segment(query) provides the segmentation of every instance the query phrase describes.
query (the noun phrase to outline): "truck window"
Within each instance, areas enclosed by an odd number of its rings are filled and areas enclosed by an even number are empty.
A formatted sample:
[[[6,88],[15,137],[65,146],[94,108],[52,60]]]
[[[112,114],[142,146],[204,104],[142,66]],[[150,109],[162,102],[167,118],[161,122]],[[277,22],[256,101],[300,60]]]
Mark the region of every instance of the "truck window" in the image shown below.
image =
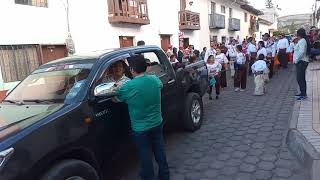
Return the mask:
[[[40,69],[37,70],[30,75],[24,80],[7,96],[6,100],[17,101],[22,102],[33,101],[37,100],[44,101],[52,100],[64,102],[65,100],[69,100],[74,99],[81,89],[87,78],[91,70],[92,64],[90,64],[86,67],[80,64],[78,65],[66,65],[62,64],[64,65]]]
[[[165,67],[159,59],[157,55],[153,52],[147,52],[143,54],[145,58],[146,59],[147,59],[148,66],[147,71],[147,73],[152,74],[154,74],[160,77],[161,76],[165,74],[165,70],[164,66]]]
[[[128,60],[124,59],[115,62],[103,72],[103,76],[102,77],[98,82],[100,85],[100,83],[104,83],[115,82],[117,86],[116,85],[115,90],[120,88],[124,83],[131,79],[132,79],[132,75],[129,70],[129,68],[126,62]]]

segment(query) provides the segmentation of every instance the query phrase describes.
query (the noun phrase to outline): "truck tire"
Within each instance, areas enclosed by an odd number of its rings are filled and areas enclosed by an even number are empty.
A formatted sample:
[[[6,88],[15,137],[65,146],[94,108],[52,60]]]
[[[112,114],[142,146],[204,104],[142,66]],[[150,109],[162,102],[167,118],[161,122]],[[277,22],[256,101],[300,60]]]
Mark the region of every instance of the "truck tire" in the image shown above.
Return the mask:
[[[185,107],[184,114],[184,119],[183,117],[184,126],[185,130],[192,132],[196,131],[197,130],[201,127],[203,118],[203,105],[201,97],[198,94],[194,93],[189,93],[186,98],[185,104],[184,109]]]
[[[65,160],[61,161],[56,164],[51,168],[42,176],[41,180],[99,180],[99,177],[95,169],[89,164],[85,162],[80,160],[71,159],[69,160]]]

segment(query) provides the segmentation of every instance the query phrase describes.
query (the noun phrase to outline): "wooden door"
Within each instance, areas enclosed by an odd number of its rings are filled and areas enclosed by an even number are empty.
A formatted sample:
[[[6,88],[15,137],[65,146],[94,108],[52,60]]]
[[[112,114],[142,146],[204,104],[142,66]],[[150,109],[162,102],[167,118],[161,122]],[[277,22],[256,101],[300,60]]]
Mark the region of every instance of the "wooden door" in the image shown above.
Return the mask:
[[[161,48],[166,52],[171,44],[170,39],[170,35],[160,35],[161,41]]]
[[[184,48],[187,48],[189,45],[189,38],[184,38],[183,40],[183,44]]]
[[[124,36],[120,36],[119,39],[120,44],[120,48],[126,47],[130,47],[133,46],[133,37]]]
[[[67,56],[67,50],[65,45],[43,45],[41,46],[42,54],[42,64],[44,64],[51,61],[61,58],[62,58]]]

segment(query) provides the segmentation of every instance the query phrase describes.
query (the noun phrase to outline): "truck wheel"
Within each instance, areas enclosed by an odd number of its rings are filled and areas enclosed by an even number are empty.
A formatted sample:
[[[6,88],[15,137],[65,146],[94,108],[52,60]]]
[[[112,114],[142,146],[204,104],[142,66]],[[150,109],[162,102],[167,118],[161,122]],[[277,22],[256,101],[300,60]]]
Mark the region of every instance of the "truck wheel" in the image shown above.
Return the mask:
[[[184,120],[183,118],[184,124],[184,128],[188,131],[189,131],[193,132],[197,130],[201,127],[203,116],[203,105],[202,100],[198,94],[194,93],[189,93],[187,96],[185,103]]]
[[[99,177],[95,169],[89,164],[85,162],[84,161],[71,159],[72,160],[64,160],[56,164],[45,173],[41,180],[99,180]]]

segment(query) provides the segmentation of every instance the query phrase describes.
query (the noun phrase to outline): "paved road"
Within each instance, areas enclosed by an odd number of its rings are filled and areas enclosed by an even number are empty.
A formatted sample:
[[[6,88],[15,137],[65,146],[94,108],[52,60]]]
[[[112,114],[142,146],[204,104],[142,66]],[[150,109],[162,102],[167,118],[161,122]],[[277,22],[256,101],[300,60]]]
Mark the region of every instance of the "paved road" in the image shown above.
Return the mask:
[[[290,66],[290,69],[279,72],[268,85],[268,95],[261,97],[252,96],[253,88],[253,81],[250,77],[248,81],[249,86],[247,91],[237,93],[233,91],[232,84],[229,80],[229,87],[223,91],[220,100],[207,101],[207,96],[204,97],[205,114],[204,123],[201,129],[194,133],[186,133],[178,132],[173,134],[169,134],[167,138],[167,155],[172,176],[172,180],[225,180],[232,179],[237,180],[264,179],[281,180],[279,179],[302,180],[308,179],[299,164],[289,151],[284,142],[284,138],[288,127],[288,122],[293,105],[296,86],[294,73]],[[117,167],[118,173],[122,178],[127,180],[136,179],[137,173],[137,167],[136,158],[131,155],[130,159],[122,162],[122,168]]]

